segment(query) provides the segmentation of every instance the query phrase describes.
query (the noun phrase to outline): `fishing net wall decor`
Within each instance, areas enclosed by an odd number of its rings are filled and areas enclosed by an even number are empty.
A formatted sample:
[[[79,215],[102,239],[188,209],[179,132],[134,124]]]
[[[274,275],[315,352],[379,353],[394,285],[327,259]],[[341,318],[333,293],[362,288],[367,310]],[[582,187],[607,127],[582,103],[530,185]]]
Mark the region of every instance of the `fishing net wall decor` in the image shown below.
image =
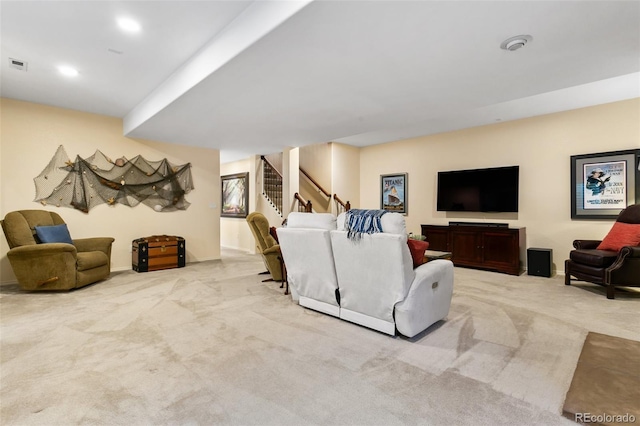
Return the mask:
[[[132,207],[142,203],[159,212],[165,212],[188,209],[190,203],[185,200],[185,195],[194,189],[191,173],[191,164],[175,165],[164,159],[160,161],[149,161],[138,155],[131,160],[121,157],[114,162],[98,150],[91,157],[84,159],[77,155],[75,162],[70,160],[61,144],[48,165],[34,180],[36,191],[35,201],[45,205],[71,207],[87,213],[91,208],[104,203],[111,205],[118,203]]]

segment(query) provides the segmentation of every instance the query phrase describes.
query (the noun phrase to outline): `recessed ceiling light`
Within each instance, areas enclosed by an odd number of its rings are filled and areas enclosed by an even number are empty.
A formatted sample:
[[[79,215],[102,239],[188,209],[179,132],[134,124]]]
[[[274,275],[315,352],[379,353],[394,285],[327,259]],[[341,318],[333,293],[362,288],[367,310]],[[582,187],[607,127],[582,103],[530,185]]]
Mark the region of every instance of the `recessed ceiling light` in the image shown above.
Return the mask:
[[[142,29],[141,28],[140,24],[136,21],[130,18],[119,18],[117,21],[121,29],[128,32],[138,32]]]
[[[70,77],[74,77],[78,75],[79,74],[77,70],[76,69],[69,66],[58,66],[58,69],[60,73],[66,76]]]
[[[528,43],[532,41],[532,36],[528,35],[520,35],[509,38],[501,43],[500,48],[506,50],[510,51],[514,51],[519,49],[523,47]]]

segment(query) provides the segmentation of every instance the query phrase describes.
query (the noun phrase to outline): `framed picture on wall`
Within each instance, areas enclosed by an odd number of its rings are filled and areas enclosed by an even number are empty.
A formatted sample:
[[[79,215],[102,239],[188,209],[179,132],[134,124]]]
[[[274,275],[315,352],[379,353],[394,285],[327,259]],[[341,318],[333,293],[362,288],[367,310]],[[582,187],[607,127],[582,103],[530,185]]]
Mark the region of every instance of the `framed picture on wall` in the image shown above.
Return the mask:
[[[221,176],[222,189],[221,212],[221,217],[246,218],[249,206],[249,172]]]
[[[395,212],[403,214],[407,214],[408,210],[407,205],[408,173],[398,173],[396,174],[391,174],[381,175],[381,187],[380,191],[381,197],[381,209],[386,211]]]
[[[571,156],[572,219],[615,219],[621,210],[632,204],[640,202],[640,149],[606,152]]]

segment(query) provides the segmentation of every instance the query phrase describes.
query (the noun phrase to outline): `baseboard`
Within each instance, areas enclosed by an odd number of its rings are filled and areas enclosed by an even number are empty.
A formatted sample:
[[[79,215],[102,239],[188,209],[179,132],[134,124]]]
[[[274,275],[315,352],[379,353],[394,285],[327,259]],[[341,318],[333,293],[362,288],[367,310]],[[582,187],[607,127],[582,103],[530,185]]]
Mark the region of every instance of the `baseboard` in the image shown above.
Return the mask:
[[[243,247],[225,246],[220,246],[221,250],[223,249],[227,249],[241,251],[248,254],[256,254],[256,253],[249,249],[247,249]]]

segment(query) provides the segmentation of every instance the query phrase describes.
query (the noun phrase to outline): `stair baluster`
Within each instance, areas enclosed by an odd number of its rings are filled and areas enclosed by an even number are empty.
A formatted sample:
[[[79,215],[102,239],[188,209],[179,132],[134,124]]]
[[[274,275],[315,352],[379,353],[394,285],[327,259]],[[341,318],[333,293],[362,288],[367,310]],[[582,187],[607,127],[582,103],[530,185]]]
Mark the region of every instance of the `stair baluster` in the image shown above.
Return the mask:
[[[283,178],[276,168],[263,156],[260,157],[263,163],[263,194],[269,201],[282,218],[283,204]]]

